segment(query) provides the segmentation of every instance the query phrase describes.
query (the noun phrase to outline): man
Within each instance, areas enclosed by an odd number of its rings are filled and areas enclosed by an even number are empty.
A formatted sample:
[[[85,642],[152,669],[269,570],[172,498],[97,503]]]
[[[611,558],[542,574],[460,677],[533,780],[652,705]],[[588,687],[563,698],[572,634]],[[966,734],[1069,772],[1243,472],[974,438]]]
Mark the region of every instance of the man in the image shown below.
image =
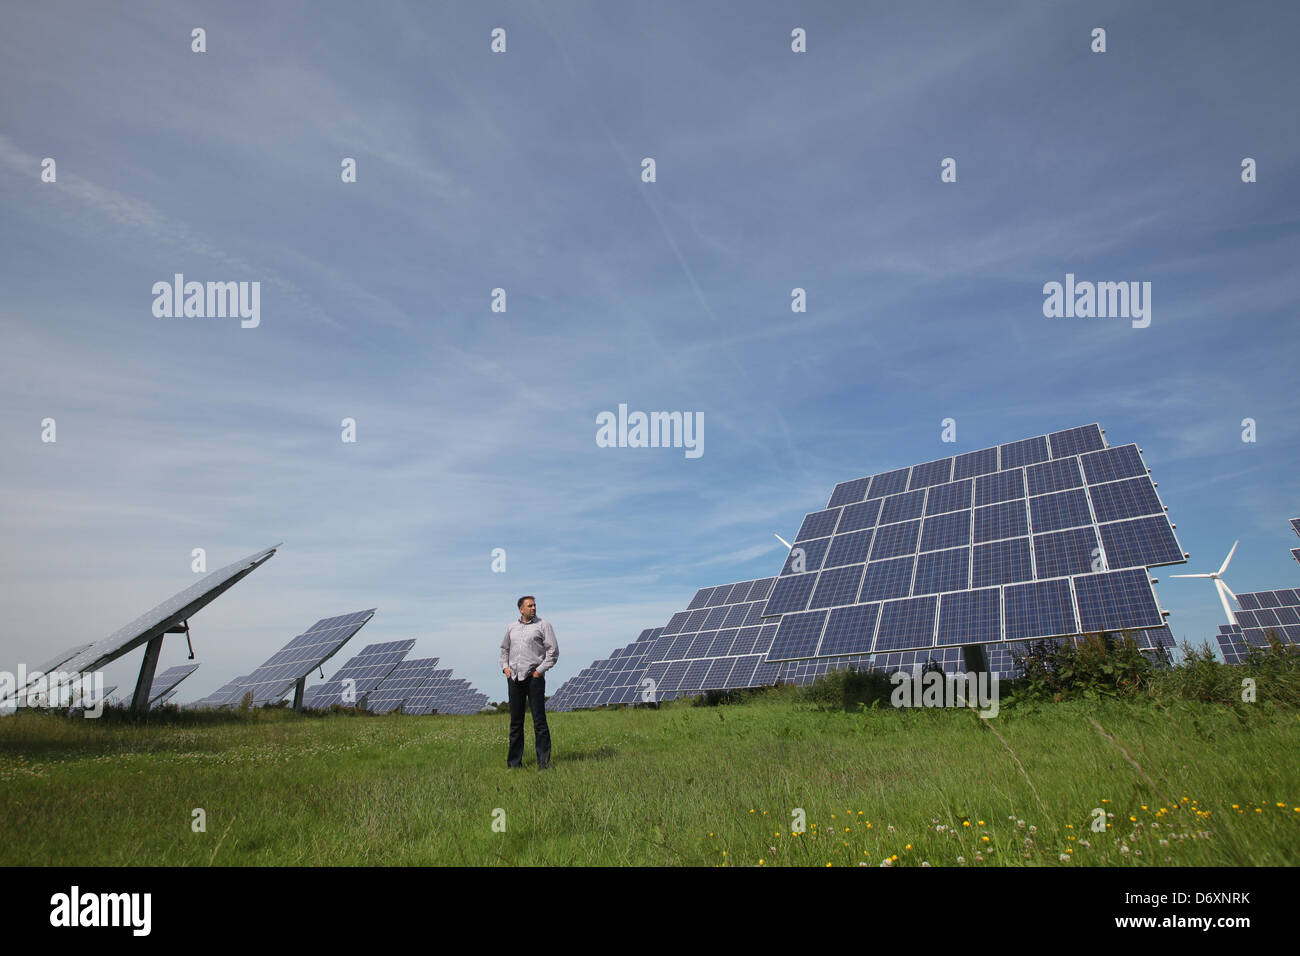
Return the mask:
[[[527,595],[518,599],[519,619],[508,625],[500,650],[499,665],[508,679],[509,703],[511,717],[507,766],[511,768],[521,767],[524,747],[524,723],[525,701],[530,705],[533,719],[535,745],[539,770],[549,768],[551,743],[544,707],[545,697],[545,672],[554,666],[558,658],[558,645],[551,624],[536,615],[535,596]]]

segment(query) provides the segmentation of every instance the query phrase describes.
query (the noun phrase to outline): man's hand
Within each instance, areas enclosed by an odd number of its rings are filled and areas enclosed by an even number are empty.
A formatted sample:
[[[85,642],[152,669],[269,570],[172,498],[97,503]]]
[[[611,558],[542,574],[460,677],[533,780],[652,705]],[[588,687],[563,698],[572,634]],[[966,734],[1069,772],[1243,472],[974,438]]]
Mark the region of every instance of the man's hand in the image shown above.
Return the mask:
[[[536,678],[540,678],[542,676],[540,672],[535,670],[532,675],[532,676]]]
[[[512,678],[512,670],[508,667],[503,670],[505,674],[508,678]]]

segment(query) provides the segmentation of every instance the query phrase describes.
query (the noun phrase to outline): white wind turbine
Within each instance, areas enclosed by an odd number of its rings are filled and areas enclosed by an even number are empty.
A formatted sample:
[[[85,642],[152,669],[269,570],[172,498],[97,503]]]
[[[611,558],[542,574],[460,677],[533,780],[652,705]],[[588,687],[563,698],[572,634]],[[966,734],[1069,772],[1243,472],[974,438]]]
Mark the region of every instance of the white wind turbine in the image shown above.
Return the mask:
[[[1218,572],[1196,574],[1170,575],[1175,578],[1207,578],[1213,580],[1220,599],[1228,619],[1229,624],[1236,625],[1236,621],[1234,613],[1228,599],[1230,597],[1236,602],[1236,596],[1222,579],[1239,542],[1235,542]]]

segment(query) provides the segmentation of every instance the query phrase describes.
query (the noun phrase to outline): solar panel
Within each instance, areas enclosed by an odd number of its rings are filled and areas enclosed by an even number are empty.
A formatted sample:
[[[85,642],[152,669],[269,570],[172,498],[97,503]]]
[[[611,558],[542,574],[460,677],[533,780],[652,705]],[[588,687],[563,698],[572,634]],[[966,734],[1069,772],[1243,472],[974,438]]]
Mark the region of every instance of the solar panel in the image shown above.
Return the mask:
[[[361,706],[366,695],[378,685],[401,661],[414,646],[415,638],[399,641],[367,645],[361,652],[349,660],[326,682],[309,688],[304,697],[304,708],[325,709],[335,705],[346,706]],[[345,692],[349,694],[350,700],[344,701]]]
[[[252,691],[254,707],[280,701],[298,681],[304,678],[331,657],[372,618],[375,612],[374,608],[318,621],[306,631],[295,637],[246,678],[243,685],[244,692]]]
[[[279,544],[218,569],[91,646],[66,663],[66,669],[81,672],[98,670],[119,657],[186,620],[274,555]]]
[[[713,588],[705,607],[672,616],[668,625],[650,634],[624,650],[588,677],[585,688],[574,696],[579,706],[591,706],[583,700],[598,703],[633,702],[642,699],[642,681],[652,681],[648,686],[657,702],[714,690],[733,690],[775,684],[780,669],[762,666],[776,630],[775,625],[762,626],[759,618],[776,579],[766,578]],[[603,676],[608,672],[617,674],[617,678]]]
[[[1232,665],[1245,663],[1251,650],[1246,641],[1240,625],[1219,625],[1217,640],[1225,663]]]
[[[1242,609],[1234,615],[1247,645],[1256,648],[1269,647],[1269,635],[1276,636],[1283,644],[1300,644],[1300,589],[1278,589],[1269,591],[1245,592],[1237,595],[1239,605]]]
[[[180,683],[196,671],[200,665],[196,663],[172,667],[155,677],[149,695],[149,705],[154,706],[161,698],[173,696]]]
[[[207,707],[216,707],[232,705],[238,705],[246,692],[244,685],[248,678],[248,674],[236,678],[200,700],[194,702],[191,706],[196,708]]]
[[[405,660],[399,663],[382,682],[371,691],[367,699],[366,708],[369,712],[380,714],[395,710],[431,680],[437,668],[438,658],[425,658],[423,659]]]
[[[1099,426],[1094,423],[837,484],[825,509],[809,515],[762,612],[765,621],[780,620],[769,660],[877,654],[951,645],[1051,638],[1097,630],[1159,628],[1165,623],[1146,569],[1186,560],[1136,444],[1108,447]]]
[[[664,633],[665,628],[649,628],[643,630],[634,642],[616,650],[606,659],[597,661],[563,684],[547,703],[548,710],[563,711],[593,707],[607,704],[628,704],[640,702],[643,689],[639,684],[654,642]]]

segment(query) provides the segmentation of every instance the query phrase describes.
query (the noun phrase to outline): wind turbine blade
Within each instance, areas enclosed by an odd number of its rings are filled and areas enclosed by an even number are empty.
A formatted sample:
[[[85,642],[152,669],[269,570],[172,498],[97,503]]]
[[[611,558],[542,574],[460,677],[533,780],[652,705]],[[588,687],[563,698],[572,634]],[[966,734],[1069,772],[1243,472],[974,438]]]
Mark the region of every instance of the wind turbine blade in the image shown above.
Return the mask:
[[[774,533],[774,535],[788,550],[792,550],[793,546],[779,535]]]
[[[1236,620],[1228,599],[1228,590],[1226,585],[1216,577],[1215,585],[1229,624],[1237,624]]]
[[[1240,603],[1235,594],[1224,581],[1219,580],[1218,582],[1233,600],[1240,604]]]
[[[1224,574],[1239,543],[1239,541],[1235,541],[1233,546],[1219,571],[1217,572],[1220,576]]]
[[[1171,578],[1214,578],[1216,575],[1203,573],[1201,574],[1192,574],[1170,575]]]

